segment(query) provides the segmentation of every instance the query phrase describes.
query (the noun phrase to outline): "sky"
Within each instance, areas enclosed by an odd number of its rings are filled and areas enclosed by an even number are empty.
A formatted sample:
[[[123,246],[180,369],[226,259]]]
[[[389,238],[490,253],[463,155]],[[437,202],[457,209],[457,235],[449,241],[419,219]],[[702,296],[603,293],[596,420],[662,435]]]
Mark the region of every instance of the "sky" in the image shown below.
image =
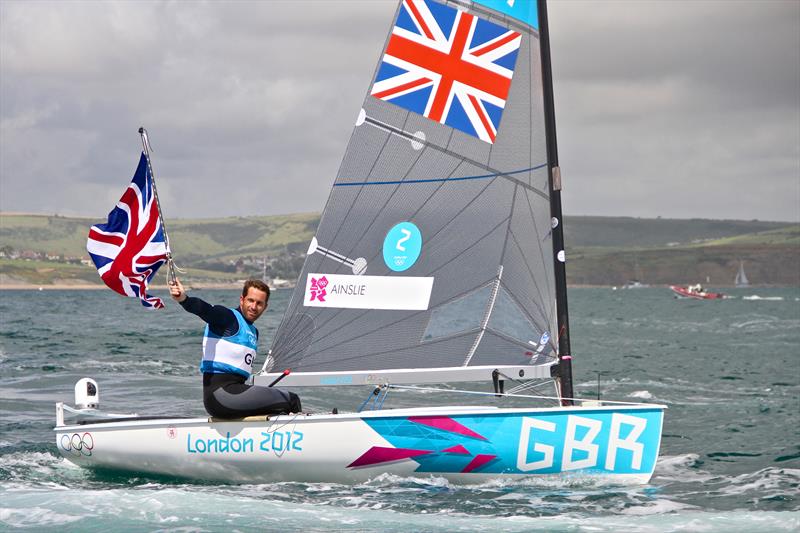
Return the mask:
[[[167,218],[199,218],[321,212],[373,74],[396,7],[395,0],[103,1],[36,1],[0,0],[0,211],[104,217],[117,201],[134,171],[141,147],[137,129],[143,125],[149,130],[160,199]],[[800,1],[642,0],[610,1],[550,0],[549,11],[559,155],[564,187],[562,197],[564,214],[678,218],[752,219],[800,222]]]

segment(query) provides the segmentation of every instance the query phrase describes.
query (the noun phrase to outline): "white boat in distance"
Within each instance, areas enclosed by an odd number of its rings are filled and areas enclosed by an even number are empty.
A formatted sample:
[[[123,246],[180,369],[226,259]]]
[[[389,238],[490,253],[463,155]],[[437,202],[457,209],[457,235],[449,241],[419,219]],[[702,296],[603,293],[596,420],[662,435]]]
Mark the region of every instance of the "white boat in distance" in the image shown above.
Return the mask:
[[[92,381],[78,382],[77,409],[57,404],[56,443],[62,455],[77,465],[227,482],[319,481],[358,482],[383,474],[442,476],[458,482],[478,482],[501,477],[556,476],[600,478],[615,483],[647,483],[658,457],[665,405],[575,399],[573,394],[561,201],[545,2],[405,0],[401,2],[296,287],[255,384],[268,386],[282,375],[281,387],[363,387],[366,400],[347,413],[303,413],[232,420],[105,415],[96,410],[97,387]],[[437,390],[434,383],[484,382],[483,391],[446,389],[447,394],[484,395],[487,404],[383,409],[385,399],[393,391]]]
[[[745,273],[743,265],[743,261],[740,260],[739,268],[736,275],[734,282],[735,283],[735,287],[740,288],[745,288],[750,286],[749,281]]]

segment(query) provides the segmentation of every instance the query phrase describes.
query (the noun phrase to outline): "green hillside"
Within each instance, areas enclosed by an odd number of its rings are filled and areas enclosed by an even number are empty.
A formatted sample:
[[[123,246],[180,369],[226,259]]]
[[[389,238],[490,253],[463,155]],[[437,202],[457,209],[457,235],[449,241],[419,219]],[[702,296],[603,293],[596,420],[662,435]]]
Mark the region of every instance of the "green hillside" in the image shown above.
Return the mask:
[[[732,238],[785,228],[790,225],[782,222],[694,219],[650,219],[622,217],[565,216],[565,241],[567,246],[583,248],[588,247],[659,247],[677,243],[687,245],[697,241],[705,241]]]
[[[218,258],[237,255],[256,254],[283,250],[286,246],[302,242],[307,243],[313,235],[319,220],[319,214],[295,214],[289,215],[254,217],[234,217],[215,219],[166,219],[165,224],[169,234],[174,255],[190,262],[200,258]],[[18,250],[28,250],[73,256],[87,256],[85,249],[89,228],[94,224],[104,222],[97,219],[40,215],[12,215],[0,213],[0,247],[9,246]]]
[[[633,278],[652,284],[690,283],[709,280],[718,286],[731,285],[741,259],[752,283],[768,285],[800,285],[800,225],[777,222],[696,219],[688,220],[572,216],[565,220],[568,261],[568,282],[573,284],[620,285]],[[301,268],[305,250],[318,224],[319,214],[308,213],[290,215],[187,220],[166,220],[174,256],[179,265],[188,269],[187,280],[199,283],[222,283],[261,273],[266,258],[268,276],[294,280]],[[39,284],[60,283],[75,284],[100,283],[92,265],[80,264],[80,259],[88,259],[85,247],[89,227],[100,220],[52,215],[16,215],[0,213],[0,286],[11,286],[17,283]]]

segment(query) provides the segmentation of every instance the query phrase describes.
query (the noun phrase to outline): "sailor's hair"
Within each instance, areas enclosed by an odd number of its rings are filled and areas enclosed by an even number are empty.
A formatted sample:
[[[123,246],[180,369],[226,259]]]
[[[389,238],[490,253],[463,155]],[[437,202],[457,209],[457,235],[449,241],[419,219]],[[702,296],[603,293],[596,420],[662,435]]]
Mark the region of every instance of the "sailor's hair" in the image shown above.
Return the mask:
[[[261,280],[257,279],[249,279],[245,281],[242,292],[242,296],[246,297],[248,293],[250,288],[254,288],[261,291],[266,293],[267,299],[268,300],[270,296],[270,289],[268,285]]]

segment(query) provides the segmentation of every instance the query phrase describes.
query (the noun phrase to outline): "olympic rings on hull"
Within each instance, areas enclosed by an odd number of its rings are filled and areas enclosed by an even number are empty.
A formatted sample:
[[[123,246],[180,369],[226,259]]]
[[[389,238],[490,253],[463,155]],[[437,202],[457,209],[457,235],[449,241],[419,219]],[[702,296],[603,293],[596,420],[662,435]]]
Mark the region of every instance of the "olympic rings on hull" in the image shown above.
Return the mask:
[[[63,450],[75,456],[91,456],[94,445],[93,436],[88,432],[82,433],[84,434],[74,433],[71,436],[66,434],[62,435],[60,441],[60,445]]]

